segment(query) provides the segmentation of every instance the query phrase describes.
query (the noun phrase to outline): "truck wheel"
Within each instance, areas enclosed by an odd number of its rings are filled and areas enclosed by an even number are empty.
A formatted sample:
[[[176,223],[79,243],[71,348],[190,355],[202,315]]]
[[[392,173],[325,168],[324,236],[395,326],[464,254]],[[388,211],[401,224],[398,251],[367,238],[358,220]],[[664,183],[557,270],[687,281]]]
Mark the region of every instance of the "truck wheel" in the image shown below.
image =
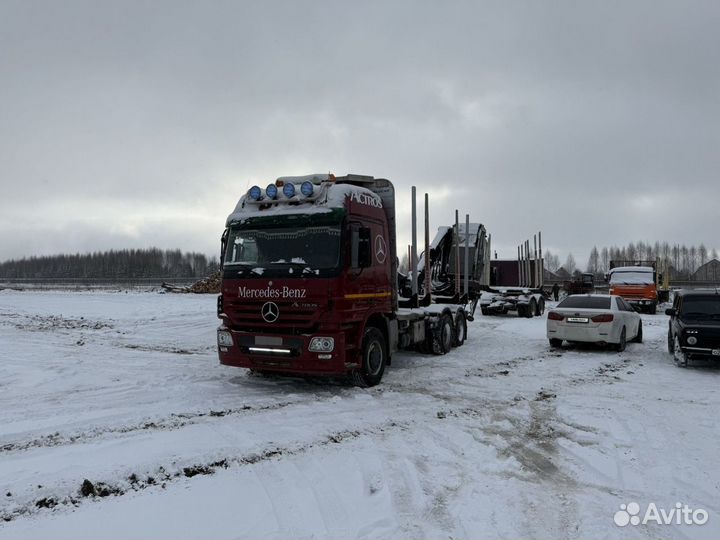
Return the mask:
[[[444,313],[440,318],[438,325],[433,332],[433,353],[439,355],[445,354],[451,350],[454,341],[453,330],[453,323],[452,318],[448,313]]]
[[[527,311],[528,307],[523,305],[518,305],[517,308],[517,313],[518,317],[527,317]]]
[[[674,342],[672,334],[670,330],[669,329],[667,336],[667,343],[668,351],[670,354],[674,354]]]
[[[541,298],[537,303],[537,305],[535,313],[536,316],[542,316],[544,313],[545,307],[545,303],[544,299]]]
[[[549,341],[551,347],[556,348],[561,347],[563,339],[554,338],[550,338]]]
[[[486,316],[490,315],[490,311],[488,308],[484,307],[481,306],[481,311],[482,315]]]
[[[527,306],[525,315],[527,318],[531,318],[535,315],[537,308],[537,303],[536,301],[533,297],[530,301],[529,305]]]
[[[353,372],[354,381],[357,386],[366,387],[376,386],[381,380],[383,375],[387,359],[387,347],[383,333],[377,328],[371,326],[366,328],[362,345],[362,362],[360,370]]]
[[[654,302],[650,307],[648,311],[651,314],[656,314],[657,308],[657,306]]]
[[[619,343],[616,346],[618,352],[622,352],[625,350],[627,341],[626,340],[626,329],[624,326],[621,331]]]
[[[454,337],[454,346],[458,347],[463,345],[466,339],[467,329],[467,323],[464,311],[460,309],[456,314]]]
[[[686,353],[682,351],[679,339],[676,335],[674,341],[674,349],[673,353],[675,362],[678,367],[688,367],[688,358]]]

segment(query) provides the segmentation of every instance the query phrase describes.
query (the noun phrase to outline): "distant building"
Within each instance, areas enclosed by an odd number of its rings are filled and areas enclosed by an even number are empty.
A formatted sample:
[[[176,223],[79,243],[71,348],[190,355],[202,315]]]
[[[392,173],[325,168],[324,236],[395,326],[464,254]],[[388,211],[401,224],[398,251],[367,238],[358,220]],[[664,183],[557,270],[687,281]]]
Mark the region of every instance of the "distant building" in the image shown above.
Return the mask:
[[[569,280],[571,279],[571,275],[564,267],[560,267],[555,273],[557,276],[559,280]]]
[[[695,273],[691,275],[691,280],[698,281],[707,281],[720,282],[720,261],[717,259],[712,259],[697,269]]]

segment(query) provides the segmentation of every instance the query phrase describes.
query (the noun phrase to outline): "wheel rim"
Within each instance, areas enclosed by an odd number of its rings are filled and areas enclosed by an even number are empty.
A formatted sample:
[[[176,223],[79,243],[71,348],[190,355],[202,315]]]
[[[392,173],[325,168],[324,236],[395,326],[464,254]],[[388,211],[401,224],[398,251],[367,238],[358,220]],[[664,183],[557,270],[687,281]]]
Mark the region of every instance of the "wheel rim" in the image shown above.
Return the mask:
[[[372,341],[368,347],[367,358],[367,363],[368,373],[371,375],[378,375],[383,364],[383,352],[381,344],[376,341]]]

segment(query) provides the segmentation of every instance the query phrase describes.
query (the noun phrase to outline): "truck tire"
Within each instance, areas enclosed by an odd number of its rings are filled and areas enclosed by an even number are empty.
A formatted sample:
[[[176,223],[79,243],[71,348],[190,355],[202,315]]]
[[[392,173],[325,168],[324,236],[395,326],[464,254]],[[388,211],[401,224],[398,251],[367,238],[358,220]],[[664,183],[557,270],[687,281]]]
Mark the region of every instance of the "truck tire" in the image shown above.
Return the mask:
[[[674,342],[672,334],[670,330],[668,331],[667,340],[667,345],[669,354],[674,354]]]
[[[362,360],[360,369],[353,373],[353,378],[356,385],[362,387],[371,387],[376,385],[381,381],[387,360],[387,346],[385,338],[383,334],[378,328],[370,326],[365,329],[362,345]]]
[[[656,303],[652,303],[648,310],[649,314],[656,314],[657,309],[657,305]]]
[[[447,313],[443,313],[440,317],[437,327],[433,330],[433,353],[439,355],[445,354],[451,350],[454,342],[454,338],[453,321],[451,315]]]
[[[545,302],[543,298],[541,298],[537,303],[537,305],[535,313],[536,316],[541,316],[544,314],[545,306]]]
[[[481,311],[482,315],[486,316],[490,315],[490,311],[488,308],[484,307],[481,306]]]
[[[517,313],[518,317],[527,317],[527,306],[522,305],[518,305],[517,308]]]
[[[532,298],[526,309],[526,311],[525,315],[527,318],[531,318],[535,315],[537,308],[537,304],[536,299]]]
[[[467,331],[467,322],[466,317],[464,312],[461,308],[457,313],[455,320],[454,341],[454,346],[458,347],[463,345],[466,339]]]

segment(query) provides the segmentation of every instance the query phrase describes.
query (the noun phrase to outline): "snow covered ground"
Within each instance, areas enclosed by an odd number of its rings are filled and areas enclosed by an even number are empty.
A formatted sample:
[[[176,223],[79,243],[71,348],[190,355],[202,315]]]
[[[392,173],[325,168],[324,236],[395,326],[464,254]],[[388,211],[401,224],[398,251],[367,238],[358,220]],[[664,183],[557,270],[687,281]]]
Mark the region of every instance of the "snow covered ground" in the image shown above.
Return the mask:
[[[645,344],[630,344],[624,353],[586,348],[549,349],[544,318],[479,317],[469,325],[467,344],[445,356],[398,353],[380,386],[363,390],[336,382],[262,377],[219,365],[215,351],[215,297],[150,293],[0,292],[0,538],[542,538],[553,537],[626,538],[648,537],[720,538],[719,394],[720,370],[712,366],[677,369],[665,349],[666,315],[643,315]],[[705,525],[615,525],[613,516],[631,501],[640,504],[642,518],[650,502],[668,513],[679,503],[708,512]]]

